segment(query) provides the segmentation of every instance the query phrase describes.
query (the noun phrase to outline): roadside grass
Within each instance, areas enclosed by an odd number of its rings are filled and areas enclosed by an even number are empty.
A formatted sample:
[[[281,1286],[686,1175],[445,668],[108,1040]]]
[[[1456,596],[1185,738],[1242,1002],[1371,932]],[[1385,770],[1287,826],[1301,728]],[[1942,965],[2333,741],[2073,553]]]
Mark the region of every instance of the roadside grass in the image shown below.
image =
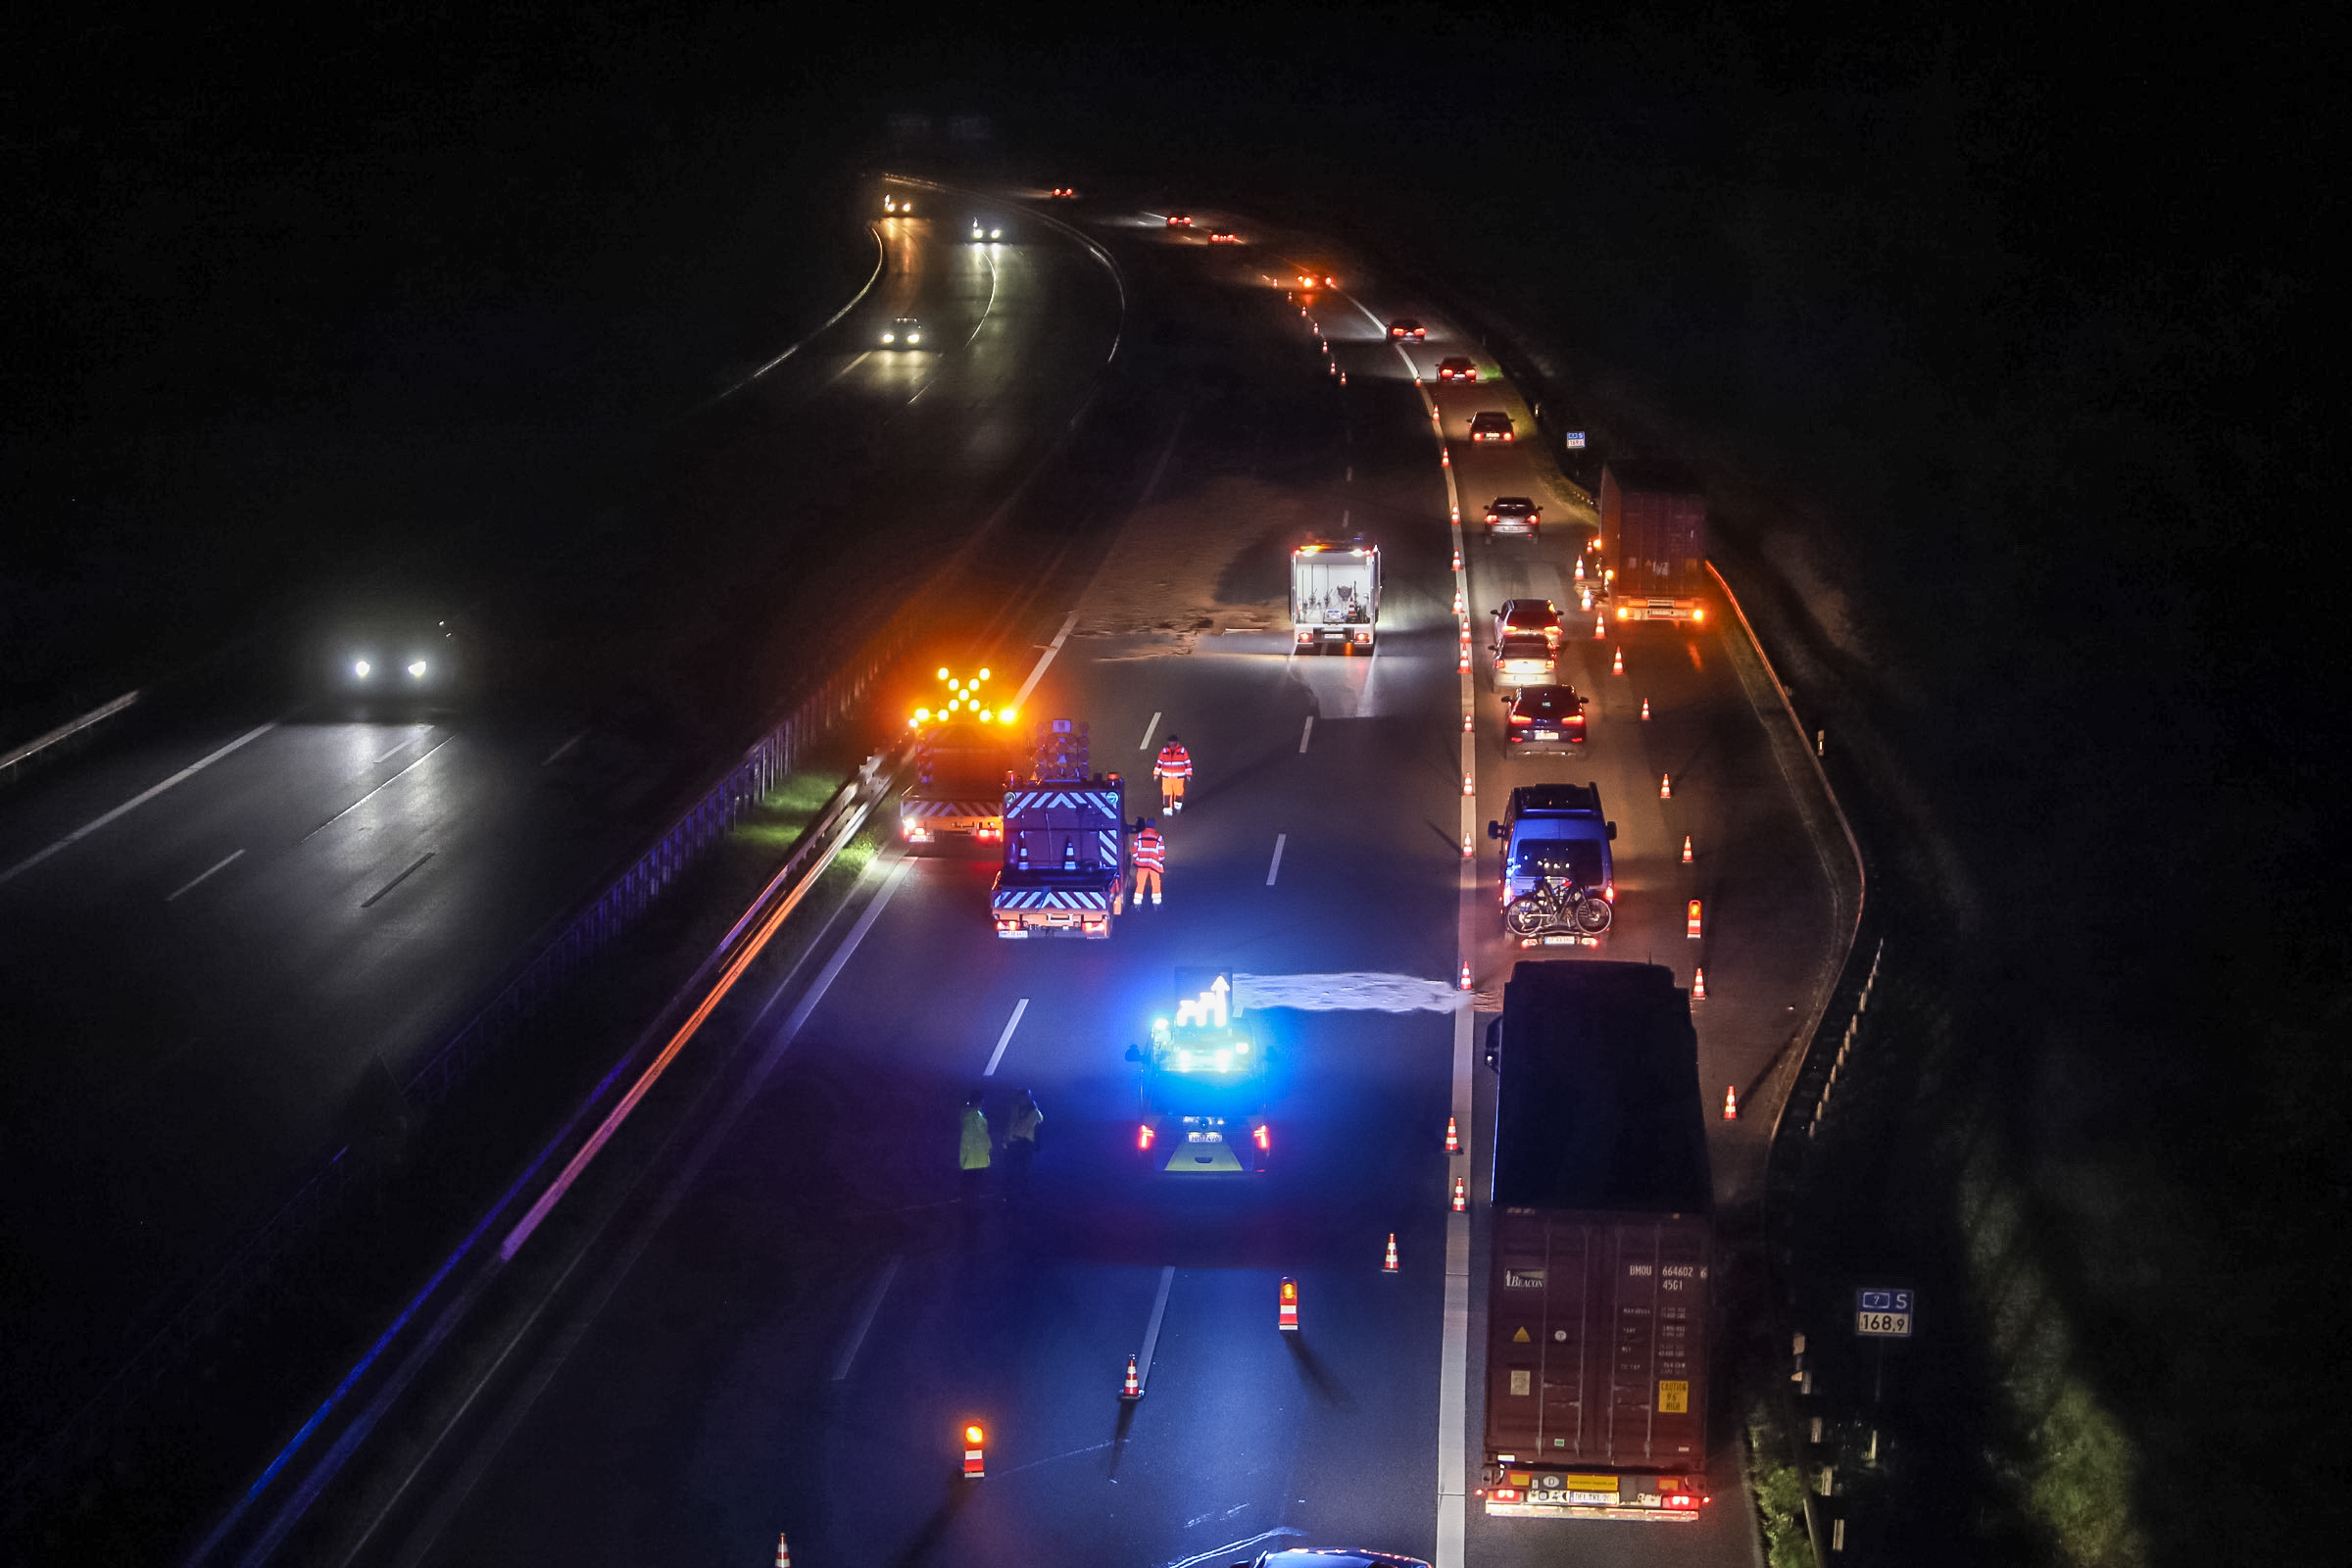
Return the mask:
[[[1747,1488],[1758,1515],[1769,1568],[1816,1568],[1803,1516],[1804,1478],[1796,1465],[1779,1458],[1792,1446],[1770,1395],[1760,1393],[1750,1397],[1746,1417],[1747,1440],[1746,1446]]]

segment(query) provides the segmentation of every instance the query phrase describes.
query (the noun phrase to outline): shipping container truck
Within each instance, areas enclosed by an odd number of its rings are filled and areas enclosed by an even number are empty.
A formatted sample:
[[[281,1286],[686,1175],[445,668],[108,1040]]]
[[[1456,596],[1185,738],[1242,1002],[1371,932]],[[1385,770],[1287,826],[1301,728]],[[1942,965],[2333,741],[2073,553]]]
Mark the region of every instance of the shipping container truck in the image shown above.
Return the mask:
[[[1090,773],[1087,724],[1056,718],[1038,724],[1029,776],[1006,789],[1003,798],[1004,861],[990,892],[992,915],[999,937],[1017,940],[1038,934],[1107,938],[1123,905],[1125,840],[1121,776]]]
[[[1655,461],[1612,461],[1603,466],[1600,493],[1600,541],[1614,618],[1620,621],[1655,620],[1697,623],[1705,620],[1705,500],[1694,479],[1679,466]]]
[[[1487,1060],[1498,1073],[1492,1185],[1492,1267],[1487,1296],[1482,1497],[1491,1516],[1692,1520],[1705,1504],[1711,1279],[1711,1190],[1689,1000],[1666,967],[1610,961],[1520,961],[1505,989],[1502,1014],[1487,1031]]]
[[[1293,551],[1291,604],[1297,647],[1303,649],[1335,646],[1347,651],[1374,647],[1381,588],[1381,562],[1378,548],[1360,537],[1311,540]]]

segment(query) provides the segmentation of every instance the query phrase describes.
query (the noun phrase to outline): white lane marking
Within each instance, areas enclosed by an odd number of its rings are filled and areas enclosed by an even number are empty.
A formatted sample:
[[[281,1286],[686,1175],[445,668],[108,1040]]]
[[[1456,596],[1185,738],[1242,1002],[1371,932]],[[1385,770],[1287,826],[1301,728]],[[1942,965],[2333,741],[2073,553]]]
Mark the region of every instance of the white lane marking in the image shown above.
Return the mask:
[[[1073,628],[1079,612],[1074,609],[1066,617],[1061,627],[1048,647],[1016,695],[1013,705],[1016,710],[1024,707],[1030,694],[1063,645]]]
[[[1287,834],[1278,834],[1265,885],[1271,887],[1276,885],[1287,840]]]
[[[1139,752],[1148,751],[1157,725],[1163,715],[1161,711],[1154,710],[1139,745]]]
[[[399,781],[436,754],[455,738],[454,734],[445,737],[409,764],[359,799],[304,835],[300,842],[306,842]]]
[[[376,765],[419,744],[430,732],[429,726],[422,731],[403,741],[371,760],[369,765]]]
[[[1466,1439],[1470,1230],[1468,1213],[1447,1213],[1446,1253],[1441,1350],[1440,1426],[1438,1437],[1437,1563],[1447,1568],[1462,1568],[1466,1535]],[[1470,1127],[1471,1060],[1474,1031],[1474,1010],[1466,1004],[1454,1013],[1452,1113],[1464,1128]]]
[[[1308,752],[1314,720],[1314,715],[1310,714],[1305,717],[1298,749],[1299,755],[1304,755]]]
[[[164,901],[168,904],[173,902],[242,857],[245,851],[240,848],[168,895]]]
[[[1279,1526],[1275,1528],[1167,1563],[1163,1568],[1196,1568],[1200,1565],[1231,1559],[1235,1552],[1244,1552],[1260,1543],[1281,1539],[1307,1537],[1308,1532],[1298,1527]]]
[[[564,742],[543,760],[541,767],[551,765],[566,755],[588,735],[589,730],[585,728]]]
[[[1149,1375],[1160,1332],[1176,1270],[1172,1265],[1163,1267],[1138,1358],[1138,1390],[1148,1390]]]
[[[360,906],[363,909],[370,907],[388,895],[436,856],[437,852],[428,852],[415,860]]]
[[[882,889],[863,912],[828,964],[789,1017],[778,1038],[779,1044],[787,1044],[798,1035],[883,911],[915,863],[912,859],[902,859],[890,873]]]
[[[273,720],[253,729],[18,863],[0,874],[0,884],[4,884],[191,777],[277,726],[277,721]]]
[[[870,1291],[853,1334],[842,1349],[830,1380],[839,1383],[846,1379],[903,1261],[902,1254],[893,1254],[888,1260]]]
[[[887,250],[880,233],[868,226],[877,244],[877,259],[875,269],[859,291],[814,331],[789,346],[768,362],[758,368],[710,400],[712,404],[721,401],[772,370],[838,322],[863,300],[883,274],[887,264]]]
[[[1023,997],[1018,1002],[1002,1033],[994,1051],[984,1070],[984,1076],[994,1076],[1013,1035],[1029,1004],[1029,999]]]

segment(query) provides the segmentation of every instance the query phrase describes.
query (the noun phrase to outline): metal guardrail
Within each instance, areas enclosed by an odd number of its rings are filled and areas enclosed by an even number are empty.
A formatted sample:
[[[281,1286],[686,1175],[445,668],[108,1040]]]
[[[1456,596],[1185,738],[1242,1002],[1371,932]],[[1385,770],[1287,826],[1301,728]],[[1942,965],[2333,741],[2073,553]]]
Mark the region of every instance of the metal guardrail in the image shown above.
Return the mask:
[[[0,778],[39,754],[80,733],[134,705],[141,698],[141,691],[134,689],[15,749],[0,757]]]

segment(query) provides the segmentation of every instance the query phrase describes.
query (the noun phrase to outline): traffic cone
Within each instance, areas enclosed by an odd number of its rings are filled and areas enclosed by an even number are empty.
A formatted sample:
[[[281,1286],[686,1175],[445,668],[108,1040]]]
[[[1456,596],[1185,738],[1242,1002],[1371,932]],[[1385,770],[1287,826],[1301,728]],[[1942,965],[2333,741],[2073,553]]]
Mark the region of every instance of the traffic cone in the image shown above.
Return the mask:
[[[1611,675],[1622,676],[1625,672],[1621,645],[1615,650],[1611,671]]]
[[[1584,581],[1586,574],[1584,568],[1581,555],[1574,565],[1574,580],[1580,582]]]
[[[1475,795],[1475,785],[1472,775],[1465,774],[1463,782],[1463,793],[1466,797]]]
[[[784,1534],[780,1533],[775,1557],[775,1568],[791,1568],[791,1556],[788,1542]]]
[[[1460,1153],[1456,1117],[1449,1115],[1446,1137],[1446,1151],[1450,1155]]]
[[[1469,835],[1465,835],[1462,842],[1462,857],[1465,860],[1475,858],[1472,841]]]
[[[1693,852],[1691,838],[1687,834],[1682,854],[1682,863],[1689,864],[1693,862]]]
[[[1470,661],[1466,649],[1459,659],[1459,673],[1466,673],[1470,672]]]
[[[1347,386],[1347,373],[1342,369],[1339,376],[1340,382],[1343,386]]]
[[[1465,711],[1463,718],[1463,729],[1465,733],[1472,732],[1474,725],[1473,712]]]
[[[962,1474],[966,1479],[979,1479],[985,1477],[984,1430],[978,1424],[969,1424],[963,1429],[964,1450]]]
[[[1471,965],[1468,960],[1464,959],[1461,964],[1458,984],[1461,991],[1467,992],[1472,989]]]
[[[1441,464],[1442,467],[1450,468],[1449,452],[1442,449],[1441,460]]]
[[[1687,924],[1687,937],[1695,941],[1701,938],[1701,900],[1692,899],[1688,902]]]
[[[1453,551],[1452,562],[1452,569],[1458,572],[1462,569],[1463,564],[1461,551],[1458,547]],[[1458,522],[1458,511],[1454,519]]]
[[[1296,1333],[1298,1329],[1298,1292],[1296,1280],[1290,1277],[1282,1277],[1280,1284],[1278,1330]]]
[[[1694,969],[1694,983],[1692,991],[1692,1002],[1703,1002],[1707,996],[1702,966]]]
[[[1581,590],[1580,599],[1580,610],[1585,611],[1590,611],[1593,608],[1591,590],[1589,586]]]
[[[1672,794],[1670,774],[1662,773],[1659,794],[1659,799],[1672,799]]]
[[[1454,1180],[1452,1191],[1451,1205],[1453,1212],[1465,1212],[1467,1207],[1466,1185],[1463,1177],[1457,1176]]]
[[[1594,623],[1593,640],[1604,640],[1606,636],[1604,618],[1596,613]]]
[[[1737,1099],[1736,1086],[1727,1085],[1722,1119],[1726,1121],[1738,1121],[1740,1113]]]
[[[1384,1273],[1393,1276],[1399,1274],[1399,1264],[1396,1237],[1395,1233],[1389,1233],[1384,1265]]]
[[[1648,700],[1643,698],[1641,715],[1642,720],[1646,721],[1651,717],[1650,707]]]
[[[1123,1399],[1131,1400],[1141,1398],[1143,1391],[1140,1384],[1137,1355],[1131,1354],[1127,1361],[1126,1369],[1119,1396]]]

